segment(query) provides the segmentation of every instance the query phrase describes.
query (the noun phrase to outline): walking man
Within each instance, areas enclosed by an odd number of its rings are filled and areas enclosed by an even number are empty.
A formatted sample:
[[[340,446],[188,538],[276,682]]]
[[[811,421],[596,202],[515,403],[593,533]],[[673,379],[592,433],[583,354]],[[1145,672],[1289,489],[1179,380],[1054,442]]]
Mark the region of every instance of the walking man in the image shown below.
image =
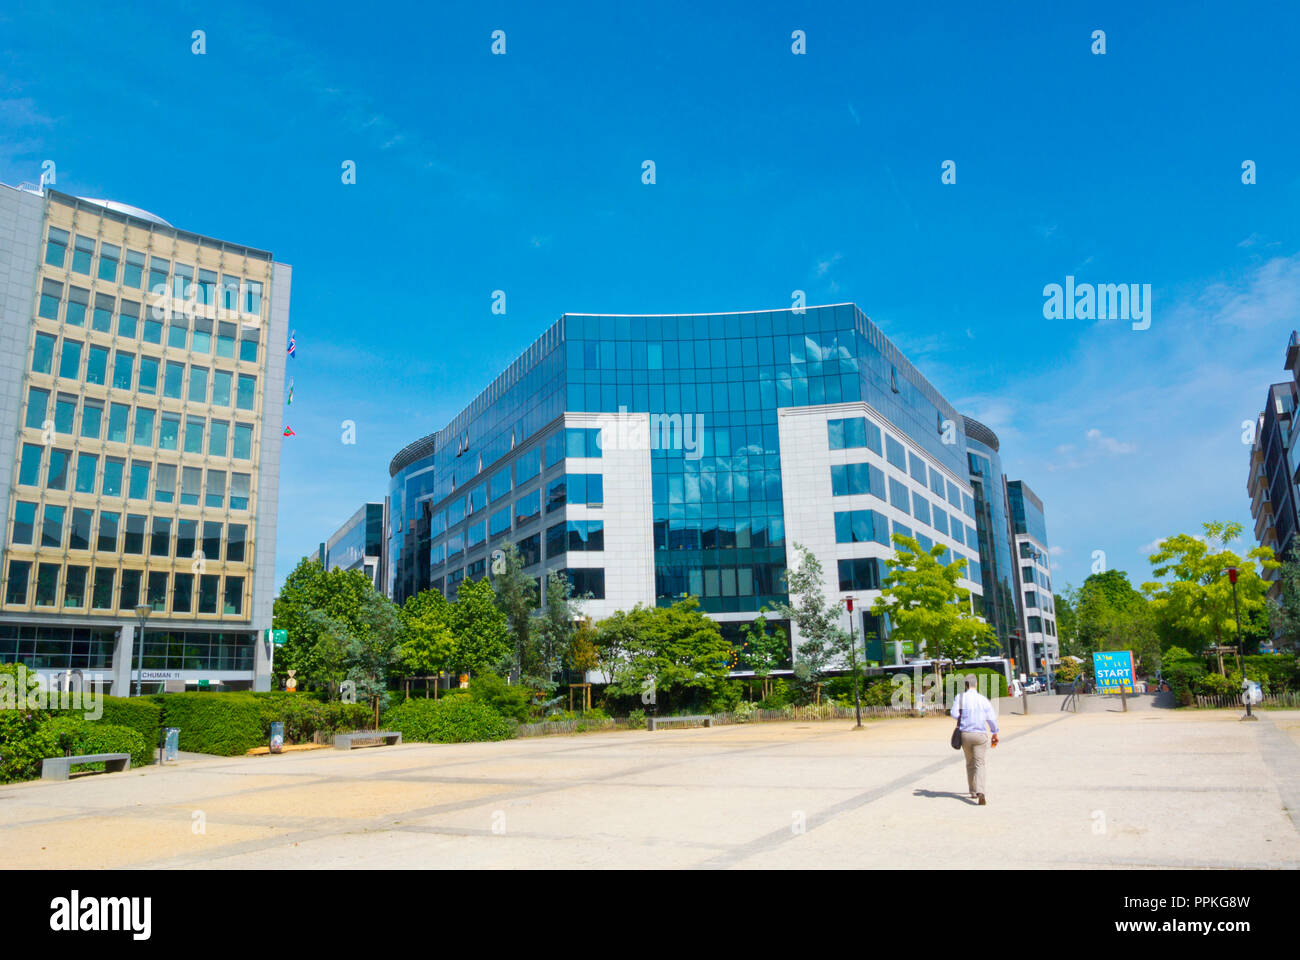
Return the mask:
[[[991,730],[991,745],[996,748],[998,741],[998,730],[994,709],[990,701],[976,690],[974,677],[966,677],[964,692],[956,697],[950,715],[959,721],[963,753],[965,757],[969,791],[971,797],[977,799],[979,805],[986,805],[985,788],[985,758],[990,739],[989,730]]]

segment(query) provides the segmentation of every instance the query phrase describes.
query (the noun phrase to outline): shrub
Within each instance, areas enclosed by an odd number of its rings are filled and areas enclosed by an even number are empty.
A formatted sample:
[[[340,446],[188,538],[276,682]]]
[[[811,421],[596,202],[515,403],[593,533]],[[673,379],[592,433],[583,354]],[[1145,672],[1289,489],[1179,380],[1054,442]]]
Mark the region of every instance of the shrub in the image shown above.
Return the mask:
[[[1189,659],[1176,659],[1173,664],[1165,662],[1162,671],[1162,676],[1169,686],[1177,704],[1184,706],[1191,705],[1194,701],[1196,687],[1207,672],[1201,664]]]
[[[179,728],[179,750],[227,756],[241,755],[267,742],[262,712],[263,701],[248,693],[196,693],[159,694],[157,700],[162,706],[163,726]]]
[[[490,741],[509,739],[513,734],[513,728],[507,720],[491,708],[470,698],[456,697],[436,700],[426,699],[409,699],[388,710],[383,717],[383,726],[387,729],[401,732],[406,741],[444,743]]]
[[[735,721],[738,723],[745,723],[750,721],[758,711],[757,705],[750,701],[741,701],[737,706],[734,712]]]
[[[58,754],[50,734],[39,732],[50,716],[46,711],[36,708],[19,710],[0,708],[0,784],[32,779],[40,776],[41,759]],[[12,687],[10,691],[15,698],[25,698],[28,689],[18,689],[18,663],[0,663],[0,674],[5,676],[4,682]],[[35,671],[30,666],[27,671]]]
[[[100,722],[111,725],[130,728],[140,734],[146,745],[150,748],[149,757],[153,758],[152,748],[159,744],[162,724],[162,709],[158,704],[147,698],[134,698],[106,696],[102,698],[103,712]],[[135,765],[136,761],[134,757],[131,762]]]
[[[1081,663],[1068,659],[1062,659],[1055,669],[1055,677],[1058,683],[1072,683],[1074,679],[1083,673],[1083,667]]]
[[[49,719],[43,724],[39,733],[52,748],[45,756],[59,756],[69,754],[126,753],[130,755],[132,766],[142,766],[148,762],[152,754],[151,746],[138,731],[132,728],[99,721],[88,721],[71,713]],[[77,764],[73,770],[104,769],[103,763]]]
[[[712,713],[729,713],[735,710],[742,699],[745,685],[739,681],[725,681],[720,683],[710,700],[705,712]]]
[[[769,710],[779,710],[789,704],[791,699],[790,692],[790,685],[783,678],[777,678],[772,681],[771,689],[768,696],[759,702],[760,709]]]
[[[647,725],[645,711],[637,709],[629,713],[627,725],[629,729],[645,729]]]
[[[520,685],[511,685],[494,672],[486,670],[471,677],[468,693],[471,699],[491,708],[504,717],[509,717],[524,723],[529,719],[531,698],[530,691]]]

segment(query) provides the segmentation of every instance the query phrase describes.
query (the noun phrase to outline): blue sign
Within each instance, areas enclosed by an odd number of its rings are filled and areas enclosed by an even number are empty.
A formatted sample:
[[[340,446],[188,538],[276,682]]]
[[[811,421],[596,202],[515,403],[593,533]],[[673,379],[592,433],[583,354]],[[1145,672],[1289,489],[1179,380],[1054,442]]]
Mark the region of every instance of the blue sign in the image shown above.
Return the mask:
[[[1094,669],[1097,693],[1125,693],[1130,694],[1134,692],[1134,681],[1132,657],[1131,651],[1120,651],[1116,652],[1093,652]]]

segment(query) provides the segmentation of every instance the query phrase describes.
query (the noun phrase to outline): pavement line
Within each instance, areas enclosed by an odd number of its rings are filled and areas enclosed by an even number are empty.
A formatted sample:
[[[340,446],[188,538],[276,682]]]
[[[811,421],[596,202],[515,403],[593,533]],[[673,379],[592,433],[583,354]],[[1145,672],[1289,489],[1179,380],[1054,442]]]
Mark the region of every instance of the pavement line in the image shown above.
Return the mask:
[[[897,790],[905,788],[943,769],[964,761],[964,754],[959,752],[956,756],[937,761],[885,784],[832,805],[807,817],[805,833],[812,831],[841,815],[855,810]],[[723,869],[734,866],[753,855],[770,850],[797,837],[788,826],[760,836],[699,865],[700,869]],[[1073,717],[1072,712],[999,739],[1003,741],[1014,740]]]
[[[1272,770],[1275,784],[1283,806],[1293,825],[1300,831],[1300,747],[1269,718],[1260,713],[1260,722],[1255,724],[1262,757]]]

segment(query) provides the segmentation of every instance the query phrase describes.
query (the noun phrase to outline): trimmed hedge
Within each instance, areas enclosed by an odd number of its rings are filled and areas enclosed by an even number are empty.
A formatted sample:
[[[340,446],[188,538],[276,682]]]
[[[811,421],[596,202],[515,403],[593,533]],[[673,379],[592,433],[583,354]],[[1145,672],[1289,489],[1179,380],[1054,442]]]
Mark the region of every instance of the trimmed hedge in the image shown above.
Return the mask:
[[[466,697],[452,697],[437,700],[409,699],[388,710],[382,718],[382,728],[401,732],[405,741],[442,743],[493,741],[508,739],[514,735],[514,729],[509,721],[490,707]]]
[[[137,730],[100,721],[88,721],[74,714],[67,714],[49,719],[38,732],[50,749],[44,756],[60,756],[65,754],[130,753],[132,766],[142,766],[148,762],[152,753],[151,747]],[[103,762],[74,765],[73,772],[91,769],[104,770]]]
[[[260,702],[248,693],[211,693],[191,692],[163,694],[156,697],[162,708],[162,726],[179,728],[179,750],[227,756],[241,755],[264,743]]]
[[[270,726],[273,721],[284,722],[286,743],[311,742],[315,733],[369,728],[372,722],[370,710],[365,704],[323,703],[312,696],[293,693],[254,694],[246,692],[212,693],[195,693],[160,694],[156,699],[162,705],[162,726],[180,728],[180,750],[228,756],[242,755],[269,742]]]
[[[100,723],[129,728],[139,733],[148,747],[157,747],[160,741],[160,733],[162,725],[162,709],[158,704],[147,698],[129,698],[105,696],[101,699],[103,703],[103,712]],[[132,764],[137,763],[133,757]]]

